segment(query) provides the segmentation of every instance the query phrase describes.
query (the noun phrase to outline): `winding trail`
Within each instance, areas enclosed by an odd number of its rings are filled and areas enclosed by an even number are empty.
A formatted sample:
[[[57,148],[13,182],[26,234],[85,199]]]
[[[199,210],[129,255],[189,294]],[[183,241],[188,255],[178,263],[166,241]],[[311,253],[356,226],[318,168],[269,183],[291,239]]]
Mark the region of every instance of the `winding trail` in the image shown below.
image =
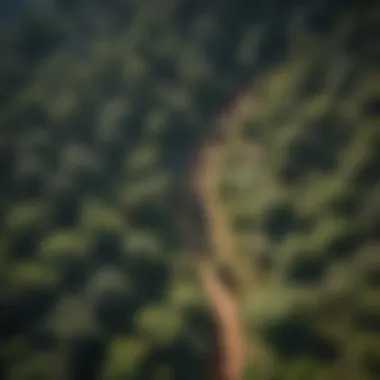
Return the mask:
[[[203,290],[213,318],[214,329],[211,333],[213,342],[213,351],[210,356],[209,371],[206,375],[205,380],[241,380],[245,369],[247,340],[239,308],[238,296],[220,276],[210,259],[208,250],[212,250],[212,256],[219,258],[233,275],[239,273],[233,269],[239,266],[238,250],[235,237],[218,198],[218,191],[220,176],[220,160],[223,149],[227,143],[239,144],[241,140],[237,123],[248,116],[252,112],[250,94],[244,93],[239,95],[234,103],[223,112],[215,127],[213,136],[202,141],[195,151],[190,161],[187,180],[188,184],[185,196],[185,212],[180,215],[180,222],[188,248],[192,251]],[[194,211],[197,215],[194,220]]]

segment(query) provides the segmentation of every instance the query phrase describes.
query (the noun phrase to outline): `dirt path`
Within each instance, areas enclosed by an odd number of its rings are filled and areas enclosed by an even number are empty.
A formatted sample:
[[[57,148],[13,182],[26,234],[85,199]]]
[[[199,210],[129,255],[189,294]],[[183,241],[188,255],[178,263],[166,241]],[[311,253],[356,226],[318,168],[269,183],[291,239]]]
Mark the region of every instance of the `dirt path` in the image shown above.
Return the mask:
[[[233,275],[246,277],[253,268],[248,267],[239,255],[235,237],[219,198],[219,183],[221,175],[221,158],[227,142],[236,149],[241,149],[242,142],[237,123],[246,118],[252,110],[250,106],[252,103],[248,93],[238,96],[237,101],[222,116],[217,125],[218,139],[204,141],[195,154],[190,165],[188,182],[189,186],[187,197],[194,198],[201,209],[207,230],[207,235],[214,258],[223,262]],[[198,234],[192,241],[188,239],[194,247],[194,254],[197,258],[197,268],[207,303],[212,314],[215,329],[214,334],[214,351],[210,361],[210,371],[206,380],[242,380],[246,359],[247,335],[244,330],[244,324],[241,316],[238,297],[228,286],[219,275],[208,254],[199,251],[206,248],[200,244],[194,244],[194,240],[200,239]],[[245,146],[254,160],[257,155],[254,146]],[[192,226],[187,223],[186,229],[188,233]]]

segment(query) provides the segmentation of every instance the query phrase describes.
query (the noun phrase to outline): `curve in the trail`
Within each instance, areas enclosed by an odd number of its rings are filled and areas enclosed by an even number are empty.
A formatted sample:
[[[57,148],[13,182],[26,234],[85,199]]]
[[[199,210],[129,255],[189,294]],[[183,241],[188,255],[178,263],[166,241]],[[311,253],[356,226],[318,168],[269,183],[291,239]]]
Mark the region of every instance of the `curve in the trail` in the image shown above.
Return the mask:
[[[213,348],[209,360],[209,370],[206,376],[205,380],[241,380],[245,365],[245,350],[246,342],[243,323],[239,316],[238,303],[236,297],[222,280],[215,269],[204,256],[200,249],[207,249],[204,245],[198,244],[194,241],[200,238],[199,233],[190,230],[195,228],[189,220],[192,216],[181,215],[180,222],[187,238],[187,244],[191,245],[190,249],[197,250],[195,254],[200,256],[198,262],[198,269],[205,295],[213,320],[214,331],[211,332],[213,344]],[[215,156],[216,150],[228,140],[236,136],[233,125],[235,120],[246,117],[247,113],[252,111],[249,106],[248,94],[239,94],[236,101],[223,112],[221,117],[216,124],[211,136],[207,136],[195,149],[189,160],[187,182],[188,186],[184,195],[187,205],[195,203],[201,206],[197,213],[202,213],[213,242],[214,249],[222,248],[216,241],[224,236],[223,251],[227,250],[231,251],[226,256],[227,262],[236,259],[234,239],[232,232],[228,227],[224,215],[216,210],[219,206],[218,202],[214,202],[217,198],[217,194],[213,194],[217,188],[204,183],[210,180],[206,176],[217,175],[218,161]]]

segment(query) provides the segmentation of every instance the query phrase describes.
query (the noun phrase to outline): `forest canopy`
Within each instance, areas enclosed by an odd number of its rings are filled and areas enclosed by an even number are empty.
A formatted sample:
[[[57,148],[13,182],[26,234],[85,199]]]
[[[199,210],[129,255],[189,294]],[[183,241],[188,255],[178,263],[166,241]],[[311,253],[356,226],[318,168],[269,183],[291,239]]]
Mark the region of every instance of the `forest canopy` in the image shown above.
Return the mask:
[[[201,370],[205,305],[199,288],[187,265],[186,250],[179,236],[175,201],[183,190],[184,174],[191,150],[227,115],[232,141],[226,141],[220,204],[228,214],[239,243],[243,265],[253,274],[258,257],[267,264],[260,269],[260,287],[245,287],[244,316],[250,341],[254,348],[257,334],[262,337],[261,364],[254,355],[246,378],[291,380],[316,379],[374,380],[380,378],[379,227],[379,183],[380,163],[378,43],[380,10],[377,2],[333,1],[300,7],[285,1],[271,3],[234,1],[211,2],[168,0],[144,1],[42,0],[1,26],[0,97],[0,375],[9,380],[46,379],[193,379],[200,376],[190,368]]]

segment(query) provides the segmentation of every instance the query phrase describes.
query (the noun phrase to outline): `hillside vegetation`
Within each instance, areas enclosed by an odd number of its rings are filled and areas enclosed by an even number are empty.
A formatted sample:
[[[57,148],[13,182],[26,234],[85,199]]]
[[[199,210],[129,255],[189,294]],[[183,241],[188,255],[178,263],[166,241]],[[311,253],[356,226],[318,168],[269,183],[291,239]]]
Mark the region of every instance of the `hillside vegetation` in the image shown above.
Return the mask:
[[[241,1],[184,1],[60,0],[43,2],[6,28],[1,37],[0,90],[0,371],[6,380],[125,379],[199,379],[204,353],[205,305],[179,236],[176,199],[182,190],[188,153],[222,119],[231,133],[224,147],[220,206],[228,215],[240,246],[239,261],[246,278],[241,302],[253,352],[246,378],[290,380],[375,380],[380,378],[380,197],[379,50],[378,46],[380,9],[376,2],[320,2],[318,6],[295,7],[285,1],[245,6]]]

